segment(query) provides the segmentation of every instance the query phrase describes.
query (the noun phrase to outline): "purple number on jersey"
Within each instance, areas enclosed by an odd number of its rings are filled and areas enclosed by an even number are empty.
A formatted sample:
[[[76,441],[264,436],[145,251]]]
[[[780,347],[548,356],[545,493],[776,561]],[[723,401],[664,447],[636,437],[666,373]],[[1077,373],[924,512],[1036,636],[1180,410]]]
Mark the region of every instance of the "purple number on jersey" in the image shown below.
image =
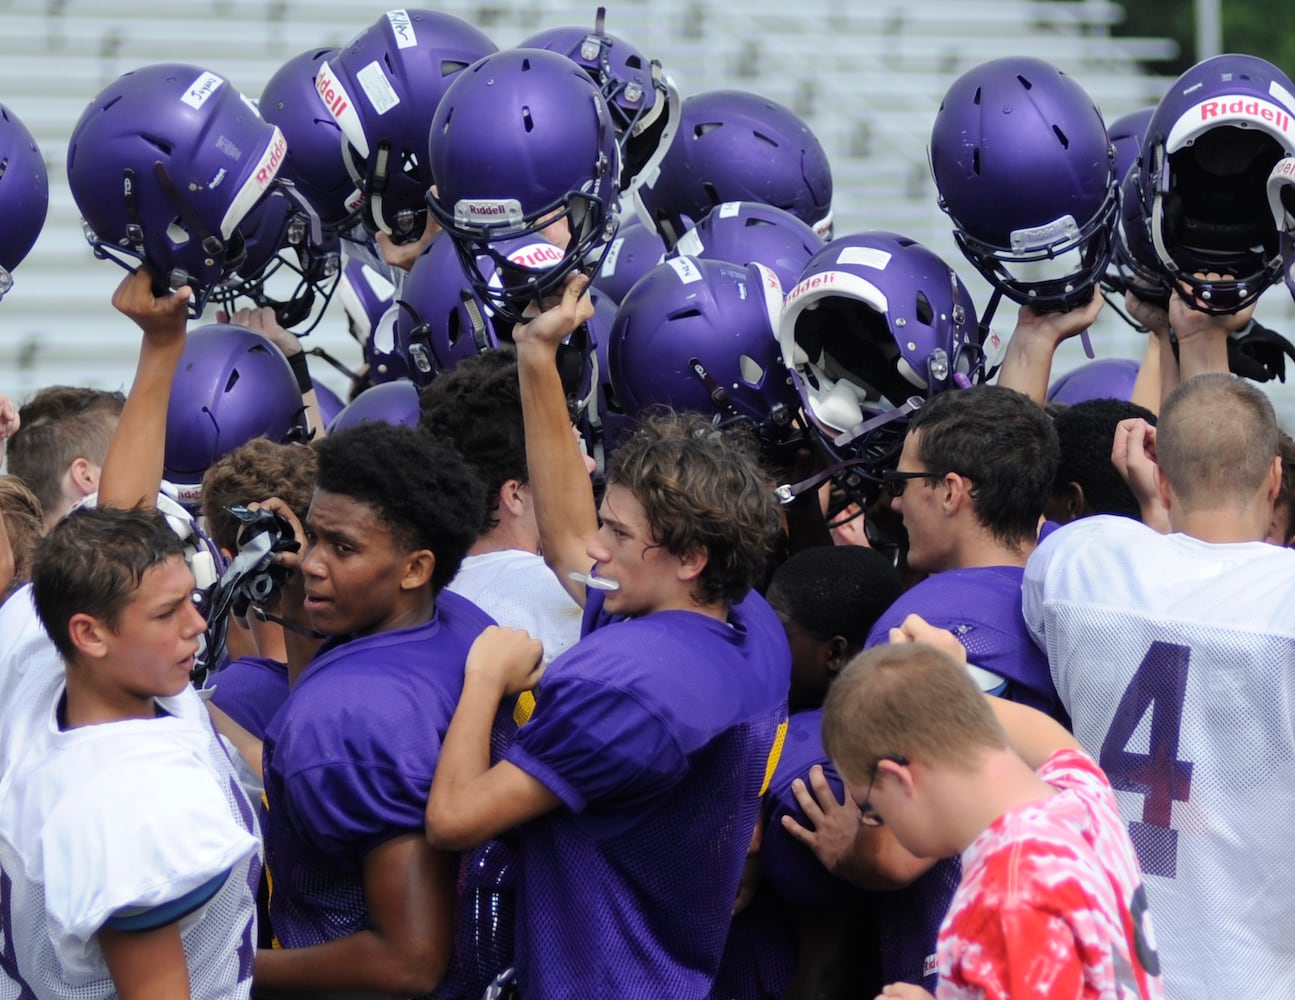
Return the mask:
[[[1102,745],[1099,762],[1115,789],[1145,795],[1142,821],[1129,821],[1129,831],[1143,871],[1148,874],[1176,878],[1178,832],[1172,828],[1172,802],[1188,802],[1193,764],[1177,760],[1190,654],[1189,647],[1154,641],[1119,701],[1110,729]],[[1126,749],[1147,710],[1151,711],[1149,753],[1131,752]]]
[[[0,869],[0,972],[21,990],[16,1000],[37,1000],[36,995],[18,971],[16,951],[11,932],[12,922],[12,880]]]

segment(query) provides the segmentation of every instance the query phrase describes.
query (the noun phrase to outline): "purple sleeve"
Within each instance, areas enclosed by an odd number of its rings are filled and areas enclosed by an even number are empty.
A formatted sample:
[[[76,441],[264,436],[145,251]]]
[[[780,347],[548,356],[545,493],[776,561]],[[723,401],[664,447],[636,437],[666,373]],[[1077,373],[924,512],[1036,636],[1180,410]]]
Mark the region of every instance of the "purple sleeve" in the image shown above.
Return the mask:
[[[402,834],[423,831],[426,799],[430,786],[430,776],[412,776],[394,769],[346,761],[320,765],[294,774],[289,783],[291,790],[285,802],[291,820],[298,833],[325,856],[361,858],[376,846]]]
[[[573,811],[583,811],[589,803],[614,798],[623,804],[650,798],[682,779],[688,764],[664,720],[638,702],[631,694],[583,677],[553,678],[539,689],[533,718],[520,728],[505,758],[544,784]]]

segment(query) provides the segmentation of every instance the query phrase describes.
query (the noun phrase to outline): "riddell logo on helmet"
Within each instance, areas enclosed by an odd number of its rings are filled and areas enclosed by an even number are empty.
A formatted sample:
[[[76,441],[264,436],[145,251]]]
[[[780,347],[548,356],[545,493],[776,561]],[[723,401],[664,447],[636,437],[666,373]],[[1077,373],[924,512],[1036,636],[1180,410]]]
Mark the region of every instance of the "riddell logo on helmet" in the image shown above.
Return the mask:
[[[325,63],[317,74],[315,83],[317,91],[321,99],[335,118],[339,119],[349,106],[349,101],[345,92],[338,83]]]
[[[287,151],[287,143],[283,134],[276,129],[276,136],[255,175],[255,180],[258,187],[265,188],[277,174],[280,166]]]
[[[787,302],[790,303],[804,293],[816,288],[833,285],[836,279],[836,272],[827,272],[803,280],[797,284],[787,296]]]
[[[540,242],[521,248],[509,254],[507,259],[512,263],[530,269],[538,269],[561,263],[563,258],[561,251],[552,244]]]
[[[1291,118],[1285,112],[1268,102],[1255,99],[1239,98],[1235,100],[1206,101],[1200,104],[1200,118],[1202,122],[1216,118],[1242,116],[1271,123],[1284,132],[1289,132],[1291,128]]]

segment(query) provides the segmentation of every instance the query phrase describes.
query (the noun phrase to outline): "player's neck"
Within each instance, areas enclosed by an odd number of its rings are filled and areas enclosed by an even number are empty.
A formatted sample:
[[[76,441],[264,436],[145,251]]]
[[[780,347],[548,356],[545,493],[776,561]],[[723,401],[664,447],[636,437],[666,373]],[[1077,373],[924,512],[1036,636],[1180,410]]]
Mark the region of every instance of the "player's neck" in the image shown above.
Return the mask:
[[[60,706],[59,724],[61,729],[68,730],[106,723],[157,718],[158,706],[153,696],[144,697],[120,690],[101,690],[77,677],[69,670],[65,694]]]
[[[1222,544],[1262,541],[1266,535],[1270,514],[1249,511],[1223,510],[1207,510],[1185,511],[1170,507],[1170,531],[1184,534],[1204,542]]]
[[[998,819],[1012,810],[1047,799],[1056,793],[1056,789],[1044,782],[1011,750],[989,752],[977,765],[974,780],[965,782],[958,790],[959,800],[950,811],[952,823],[951,831],[959,845],[959,851],[964,850]]]
[[[1036,545],[1032,542],[1013,548],[1004,544],[982,528],[962,538],[956,546],[952,558],[952,564],[946,567],[950,569],[964,569],[997,566],[1008,566],[1023,567]]]

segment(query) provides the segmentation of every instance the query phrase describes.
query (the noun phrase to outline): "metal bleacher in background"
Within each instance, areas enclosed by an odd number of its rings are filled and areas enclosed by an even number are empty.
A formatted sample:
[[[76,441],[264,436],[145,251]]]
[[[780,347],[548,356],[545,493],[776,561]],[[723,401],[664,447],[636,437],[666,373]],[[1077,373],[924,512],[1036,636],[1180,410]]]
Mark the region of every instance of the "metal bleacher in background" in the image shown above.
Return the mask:
[[[683,95],[721,87],[749,89],[786,104],[809,121],[828,152],[834,174],[837,233],[879,227],[904,232],[947,257],[967,281],[978,304],[988,301],[987,288],[958,254],[936,201],[924,151],[939,100],[954,77],[985,59],[1021,53],[1048,59],[1081,81],[1109,120],[1159,99],[1168,81],[1145,72],[1144,63],[1176,54],[1172,40],[1111,37],[1111,27],[1123,17],[1122,5],[1105,0],[876,0],[847,6],[819,0],[710,3],[699,0],[621,0],[608,6],[607,28],[663,62]],[[191,62],[222,72],[251,97],[280,65],[307,48],[340,44],[378,17],[386,6],[342,0],[180,0],[164,8],[102,0],[0,0],[0,96],[33,130],[50,167],[50,218],[36,248],[16,274],[16,286],[0,306],[0,393],[19,399],[54,381],[126,388],[132,373],[138,333],[107,304],[122,271],[90,256],[66,183],[64,165],[68,136],[84,105],[100,88],[127,69],[158,61]],[[541,27],[592,23],[595,0],[455,0],[441,8],[473,22],[506,47]],[[1099,355],[1139,353],[1139,339],[1108,315],[1093,337]],[[310,339],[352,362],[357,354],[336,306]],[[1066,344],[1059,355],[1058,371],[1084,360],[1078,345]],[[1274,289],[1270,308],[1290,312],[1289,297]],[[1009,330],[1014,312],[1002,308],[995,327]]]

